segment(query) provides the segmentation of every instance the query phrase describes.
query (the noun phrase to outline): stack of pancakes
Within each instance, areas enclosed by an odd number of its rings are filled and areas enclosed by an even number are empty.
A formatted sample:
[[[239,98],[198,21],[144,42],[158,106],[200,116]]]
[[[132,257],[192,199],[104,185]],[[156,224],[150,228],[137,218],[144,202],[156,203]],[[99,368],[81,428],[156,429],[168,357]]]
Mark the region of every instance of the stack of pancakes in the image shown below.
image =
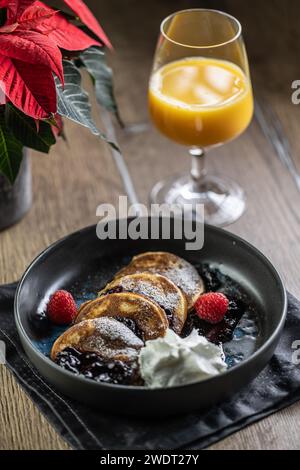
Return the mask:
[[[147,252],[134,257],[129,264],[118,272],[112,281],[103,288],[96,299],[82,304],[79,309],[74,325],[59,337],[54,344],[51,353],[51,358],[55,361],[58,354],[68,347],[78,349],[83,352],[96,352],[101,358],[113,360],[117,358],[125,362],[129,362],[137,358],[140,349],[145,341],[164,336],[169,327],[176,333],[180,334],[187,318],[188,312],[191,311],[196,301],[204,291],[204,284],[196,269],[188,262],[173,254],[165,252]]]

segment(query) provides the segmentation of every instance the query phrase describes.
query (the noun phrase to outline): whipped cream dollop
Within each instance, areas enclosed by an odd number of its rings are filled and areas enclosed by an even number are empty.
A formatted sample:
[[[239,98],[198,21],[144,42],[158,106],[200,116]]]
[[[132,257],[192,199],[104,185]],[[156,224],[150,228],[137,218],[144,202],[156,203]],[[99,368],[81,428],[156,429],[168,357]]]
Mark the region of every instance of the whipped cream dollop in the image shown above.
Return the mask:
[[[222,347],[211,343],[204,337],[199,335],[197,331],[193,330],[191,334],[186,338],[182,338],[169,329],[164,337],[147,341],[145,345],[141,350],[139,358],[140,371],[146,385],[151,388],[158,388],[176,386],[201,381],[226,371],[227,367],[224,358]]]

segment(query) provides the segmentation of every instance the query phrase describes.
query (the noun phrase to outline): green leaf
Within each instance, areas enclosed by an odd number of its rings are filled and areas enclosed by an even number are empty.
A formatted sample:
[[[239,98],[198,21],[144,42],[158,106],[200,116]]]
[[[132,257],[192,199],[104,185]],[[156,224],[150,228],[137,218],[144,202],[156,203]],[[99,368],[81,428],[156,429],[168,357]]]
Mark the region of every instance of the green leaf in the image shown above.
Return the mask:
[[[25,146],[41,152],[48,153],[52,145],[56,143],[56,140],[51,129],[51,127],[46,121],[39,121],[39,130],[37,128],[35,120],[29,117],[10,104],[6,105],[6,111],[5,115],[6,119],[6,124],[14,136]]]
[[[121,124],[121,121],[113,91],[112,70],[106,63],[104,51],[96,47],[91,47],[80,54],[80,59],[93,79],[94,80],[96,97],[99,104],[115,114]]]
[[[56,127],[58,130],[59,126],[57,122],[56,118],[53,114],[53,116],[47,119],[45,119],[41,122],[44,122],[51,126]]]
[[[10,182],[13,184],[17,176],[22,159],[23,155],[23,146],[14,136],[6,125],[4,111],[3,107],[0,111],[0,172],[7,177]]]
[[[64,60],[63,62],[65,82],[64,89],[56,76],[55,78],[58,100],[58,106],[57,113],[89,129],[95,135],[106,141],[117,150],[119,149],[116,144],[107,140],[107,137],[99,130],[97,128],[91,116],[91,105],[89,101],[88,93],[81,88],[81,76],[79,70],[72,61]]]

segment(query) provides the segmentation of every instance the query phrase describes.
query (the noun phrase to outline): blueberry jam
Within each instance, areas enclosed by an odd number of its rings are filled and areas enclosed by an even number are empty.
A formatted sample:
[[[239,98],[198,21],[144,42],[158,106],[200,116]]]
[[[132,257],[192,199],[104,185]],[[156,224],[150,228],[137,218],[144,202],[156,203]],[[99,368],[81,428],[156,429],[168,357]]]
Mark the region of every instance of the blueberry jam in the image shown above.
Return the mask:
[[[115,293],[119,293],[123,292],[123,287],[121,286],[118,286],[114,287],[110,289],[109,289],[101,294],[102,295],[106,295]]]
[[[142,381],[138,372],[138,366],[136,362],[127,363],[120,361],[108,361],[103,359],[96,353],[81,352],[75,348],[69,347],[57,355],[56,362],[57,364],[65,369],[78,375],[79,374],[96,381],[114,384],[131,385],[141,385]]]
[[[229,301],[229,308],[222,322],[215,325],[210,324],[200,319],[197,315],[195,311],[190,312],[182,333],[184,337],[188,336],[195,327],[198,330],[199,334],[206,337],[210,341],[216,344],[222,344],[232,340],[235,329],[246,311],[251,308],[249,298],[241,289],[230,277],[225,275],[218,269],[206,264],[196,266],[196,267],[204,282],[206,292],[221,292],[226,295]]]
[[[143,341],[144,341],[144,337],[143,333],[139,328],[136,322],[133,320],[129,318],[120,316],[116,316],[115,319],[122,323],[126,326],[139,338]]]
[[[200,319],[194,310],[189,315],[183,330],[182,335],[184,337],[188,336],[192,331],[195,327],[197,329],[200,335],[204,336],[211,342],[218,344],[222,344],[232,339],[233,333],[243,314],[245,310],[244,305],[231,300],[229,304],[229,309],[222,322],[214,325],[208,323]]]
[[[190,312],[181,336],[187,336],[194,328],[198,330],[199,334],[204,336],[210,341],[216,344],[222,344],[228,367],[231,367],[248,357],[256,350],[260,342],[261,321],[258,309],[252,298],[248,295],[240,285],[229,276],[225,274],[216,266],[207,264],[195,265],[204,282],[206,291],[221,292],[226,295],[229,300],[229,307],[223,321],[215,325],[212,325],[202,320],[197,316],[195,311]]]
[[[171,330],[174,325],[174,321],[173,312],[169,309],[167,309],[160,305],[160,307],[164,310],[168,320],[170,328],[171,328]]]

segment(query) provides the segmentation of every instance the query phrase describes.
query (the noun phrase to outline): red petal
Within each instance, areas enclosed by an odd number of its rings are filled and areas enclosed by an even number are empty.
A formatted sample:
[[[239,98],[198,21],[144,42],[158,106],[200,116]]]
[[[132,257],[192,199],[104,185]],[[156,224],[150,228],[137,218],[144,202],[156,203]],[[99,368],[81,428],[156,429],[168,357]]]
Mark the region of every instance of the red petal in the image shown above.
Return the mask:
[[[0,49],[2,54],[8,57],[33,64],[40,64],[49,67],[59,78],[63,84],[64,80],[62,62],[62,55],[59,49],[53,41],[44,35],[34,31],[17,31],[11,34],[0,34]]]
[[[40,2],[36,2],[29,6],[18,18],[18,22],[21,29],[34,29],[36,26],[55,15],[57,12]]]
[[[51,114],[56,113],[57,109],[57,105],[56,90],[53,75],[50,69],[42,65],[33,65],[29,68],[27,63],[17,60],[13,60],[0,54],[0,59],[1,87],[7,97],[16,107],[20,109],[26,114],[36,119],[42,119],[49,118]]]
[[[86,49],[93,45],[102,46],[99,42],[91,38],[81,30],[67,21],[65,17],[60,13],[56,14],[55,10],[45,6],[41,1],[27,0],[2,0],[8,7],[8,19],[7,24],[11,24],[18,18],[22,18],[23,15],[27,16],[27,11],[36,8],[41,8],[53,11],[54,16],[45,19],[37,24],[31,26],[37,31],[49,36],[58,46],[64,49],[72,51],[77,51]],[[110,47],[110,43],[102,29],[95,18],[90,11],[82,1],[74,0],[71,1],[65,0],[68,5],[94,33],[98,35],[102,42]]]
[[[63,122],[62,117],[58,114],[57,114],[54,116],[57,126],[51,125],[52,131],[55,137],[58,137],[62,135],[63,131]]]
[[[7,24],[9,24],[14,23],[27,7],[31,5],[36,0],[2,0],[1,4],[0,2],[0,7],[7,7]]]
[[[111,48],[111,44],[105,33],[92,13],[82,0],[63,0],[75,13],[88,28],[98,36],[101,41],[107,46]]]
[[[60,47],[67,50],[73,51],[77,51],[86,49],[93,45],[100,46],[101,44],[90,37],[85,33],[75,26],[67,21],[59,12],[53,17],[47,20],[41,25],[37,27],[37,30],[43,33],[48,34],[48,37]],[[52,28],[51,32],[49,32],[49,26],[53,27]],[[48,33],[45,31],[48,27]]]

